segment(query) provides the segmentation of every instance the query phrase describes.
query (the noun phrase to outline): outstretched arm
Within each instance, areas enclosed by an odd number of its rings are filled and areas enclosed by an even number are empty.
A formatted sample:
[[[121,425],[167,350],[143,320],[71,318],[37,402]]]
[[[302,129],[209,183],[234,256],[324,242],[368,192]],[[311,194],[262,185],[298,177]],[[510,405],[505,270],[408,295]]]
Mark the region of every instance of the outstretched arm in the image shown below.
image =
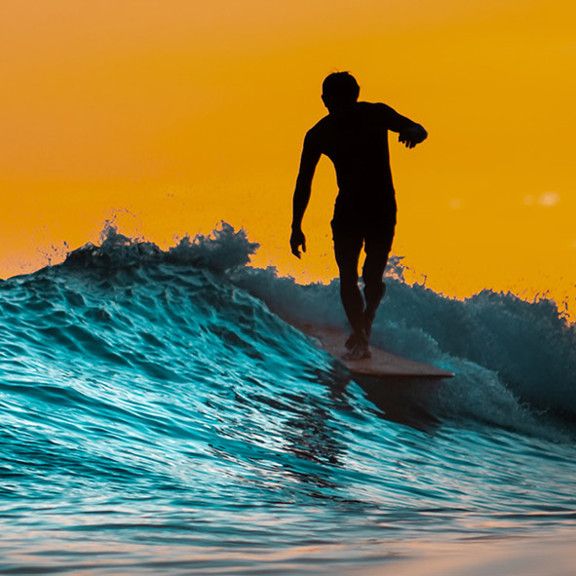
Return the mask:
[[[302,230],[302,221],[310,198],[312,182],[316,167],[321,154],[317,146],[314,144],[312,136],[308,133],[305,139],[301,159],[300,166],[293,198],[293,208],[292,231],[290,240],[291,252],[300,259],[300,246],[305,253],[306,249],[306,240]]]

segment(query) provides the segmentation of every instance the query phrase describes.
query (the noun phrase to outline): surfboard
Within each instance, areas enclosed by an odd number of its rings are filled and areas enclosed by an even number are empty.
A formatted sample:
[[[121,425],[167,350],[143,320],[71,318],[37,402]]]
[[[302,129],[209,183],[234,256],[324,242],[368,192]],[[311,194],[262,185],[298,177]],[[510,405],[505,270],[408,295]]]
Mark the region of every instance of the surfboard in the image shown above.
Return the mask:
[[[407,377],[429,379],[452,378],[455,374],[428,364],[398,356],[378,348],[371,346],[371,358],[359,360],[343,360],[342,355],[346,352],[345,343],[347,335],[337,328],[309,324],[297,325],[301,331],[315,340],[323,350],[330,354],[347,367],[351,374],[383,378],[400,377]]]

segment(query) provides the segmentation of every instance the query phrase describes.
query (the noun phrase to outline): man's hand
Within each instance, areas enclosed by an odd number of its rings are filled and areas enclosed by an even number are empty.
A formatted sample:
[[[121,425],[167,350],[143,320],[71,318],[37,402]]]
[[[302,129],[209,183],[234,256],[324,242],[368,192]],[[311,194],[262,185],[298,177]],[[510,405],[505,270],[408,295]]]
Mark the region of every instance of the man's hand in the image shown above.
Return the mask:
[[[418,144],[422,142],[427,138],[428,134],[426,130],[420,125],[414,125],[402,131],[399,135],[399,142],[403,143],[407,148],[414,148]]]
[[[302,251],[306,253],[306,240],[304,235],[301,229],[297,228],[292,230],[290,241],[291,251],[296,257],[301,258],[301,254],[299,248],[302,247]]]

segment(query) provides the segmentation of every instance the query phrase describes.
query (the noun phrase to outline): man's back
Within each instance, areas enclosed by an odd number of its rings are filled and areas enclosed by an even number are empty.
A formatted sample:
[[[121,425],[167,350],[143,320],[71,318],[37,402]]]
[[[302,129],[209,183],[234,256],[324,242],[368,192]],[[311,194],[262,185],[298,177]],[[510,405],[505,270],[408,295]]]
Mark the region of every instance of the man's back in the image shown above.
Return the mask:
[[[321,120],[310,132],[323,154],[329,157],[334,164],[341,194],[354,193],[393,193],[393,189],[389,158],[388,137],[388,117],[387,111],[391,109],[384,105],[359,102],[345,114],[339,115],[330,114]]]
[[[371,214],[375,211],[395,212],[394,190],[390,165],[388,141],[388,130],[399,132],[413,124],[410,120],[400,115],[387,105],[379,103],[359,102],[338,114],[331,113],[318,122],[308,133],[306,138],[309,144],[319,152],[330,158],[335,167],[339,190],[337,209],[346,213],[364,211]]]

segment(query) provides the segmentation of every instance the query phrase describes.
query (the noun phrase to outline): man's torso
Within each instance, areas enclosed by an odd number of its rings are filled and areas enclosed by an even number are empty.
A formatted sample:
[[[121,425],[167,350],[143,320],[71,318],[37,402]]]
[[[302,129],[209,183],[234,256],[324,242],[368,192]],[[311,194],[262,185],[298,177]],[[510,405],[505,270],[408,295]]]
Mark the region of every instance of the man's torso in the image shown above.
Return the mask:
[[[309,135],[313,142],[320,152],[330,158],[335,167],[339,191],[335,209],[335,218],[370,220],[395,217],[396,207],[389,157],[388,138],[389,118],[397,114],[387,105],[358,102],[349,114],[342,116],[328,115],[321,120],[310,130]]]

